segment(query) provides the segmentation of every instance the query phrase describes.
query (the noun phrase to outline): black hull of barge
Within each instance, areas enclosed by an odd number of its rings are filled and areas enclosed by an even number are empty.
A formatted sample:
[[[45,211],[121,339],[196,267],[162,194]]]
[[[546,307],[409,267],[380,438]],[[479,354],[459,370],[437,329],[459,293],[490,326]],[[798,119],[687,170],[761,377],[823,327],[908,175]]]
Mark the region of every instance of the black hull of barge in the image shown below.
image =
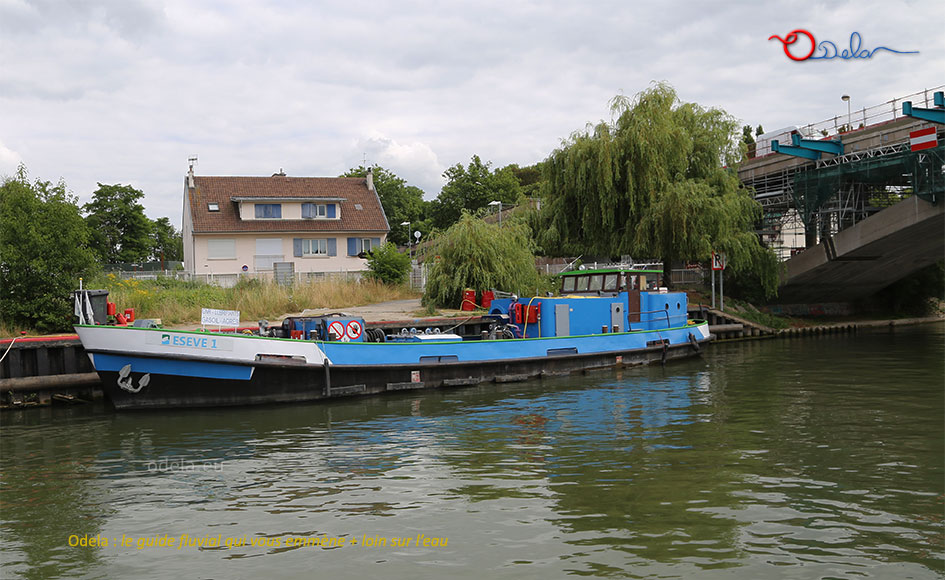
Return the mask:
[[[374,395],[399,391],[474,385],[486,382],[516,382],[544,376],[560,376],[583,371],[660,363],[699,355],[701,342],[642,349],[620,353],[593,354],[483,362],[446,362],[427,364],[373,366],[360,365],[320,367],[290,363],[254,362],[251,380],[216,379],[151,373],[148,384],[135,394],[119,387],[118,372],[99,371],[106,397],[117,410],[198,408],[305,402],[352,396]],[[132,372],[132,385],[140,384],[141,374]]]

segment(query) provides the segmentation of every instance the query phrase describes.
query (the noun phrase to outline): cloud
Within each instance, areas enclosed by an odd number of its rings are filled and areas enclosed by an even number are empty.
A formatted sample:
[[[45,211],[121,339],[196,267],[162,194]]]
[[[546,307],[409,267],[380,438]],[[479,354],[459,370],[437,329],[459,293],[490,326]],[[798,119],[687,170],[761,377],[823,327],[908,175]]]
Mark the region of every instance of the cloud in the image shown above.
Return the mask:
[[[421,142],[400,143],[393,139],[379,134],[360,138],[346,157],[346,162],[351,168],[363,165],[379,165],[406,180],[408,184],[421,188],[425,193],[425,198],[429,199],[436,196],[445,181],[442,175],[445,169],[430,146]]]
[[[7,147],[1,140],[0,142],[0,177],[6,177],[14,175],[22,161],[21,155]]]
[[[847,113],[839,95],[851,94],[854,111],[940,84],[945,65],[944,6],[930,1],[892,12],[879,0],[831,3],[742,3],[710,6],[691,0],[674,3],[672,8],[615,1],[584,3],[545,1],[450,3],[416,0],[364,7],[340,0],[322,1],[112,0],[2,0],[0,8],[0,120],[5,144],[27,163],[31,175],[56,181],[60,176],[86,202],[98,183],[129,183],[143,190],[149,216],[180,220],[182,181],[189,155],[199,154],[198,173],[221,175],[269,175],[281,167],[293,175],[337,175],[366,161],[380,164],[432,196],[441,189],[443,169],[477,155],[499,167],[514,162],[524,166],[542,160],[572,132],[609,117],[608,101],[618,93],[633,95],[657,79],[671,82],[683,100],[721,108],[751,125],[772,128],[810,123]],[[807,26],[820,37],[841,43],[858,30],[867,44],[922,51],[912,57],[884,54],[862,62],[792,62],[768,36]]]

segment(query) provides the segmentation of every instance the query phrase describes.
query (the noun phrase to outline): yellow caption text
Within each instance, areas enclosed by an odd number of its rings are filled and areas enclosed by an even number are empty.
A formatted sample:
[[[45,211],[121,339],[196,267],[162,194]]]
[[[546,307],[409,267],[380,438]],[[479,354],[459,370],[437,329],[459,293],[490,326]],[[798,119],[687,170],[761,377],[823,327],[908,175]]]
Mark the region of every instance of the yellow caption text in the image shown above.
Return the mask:
[[[260,547],[265,548],[287,547],[292,548],[305,547],[328,548],[354,547],[367,548],[389,548],[444,547],[448,546],[448,537],[428,537],[423,532],[413,536],[381,536],[364,534],[360,536],[297,536],[293,535],[271,536],[225,536],[221,535],[194,536],[183,534],[171,536],[167,534],[160,535],[108,537],[98,535],[94,536],[73,534],[68,537],[68,546],[73,547],[111,547],[145,549],[234,548]]]

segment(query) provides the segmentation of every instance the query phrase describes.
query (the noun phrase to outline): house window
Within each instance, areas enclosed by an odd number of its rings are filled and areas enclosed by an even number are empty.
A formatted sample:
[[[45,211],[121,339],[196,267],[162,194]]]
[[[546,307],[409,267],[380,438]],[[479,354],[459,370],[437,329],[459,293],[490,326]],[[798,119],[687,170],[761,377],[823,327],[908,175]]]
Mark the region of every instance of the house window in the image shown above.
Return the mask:
[[[284,257],[283,252],[283,243],[281,238],[257,238],[255,241],[255,247],[254,266],[256,271],[272,270],[274,263],[283,261]]]
[[[337,216],[337,204],[332,204],[302,203],[302,219],[335,219]]]
[[[381,238],[355,238],[347,238],[347,256],[357,256],[363,253],[369,252],[380,247],[381,242]]]
[[[236,259],[235,239],[207,239],[207,259]]]
[[[255,218],[260,219],[281,219],[282,215],[281,210],[281,204],[255,204]]]
[[[317,239],[313,239],[293,238],[293,256],[298,257],[329,256],[337,256],[337,238]]]
[[[208,203],[208,211],[213,212],[218,212],[220,211],[219,204],[217,203]]]
[[[310,219],[321,218],[325,218],[327,215],[327,208],[326,204],[302,203],[302,217]]]
[[[328,255],[328,248],[327,239],[302,239],[302,255],[307,256]]]

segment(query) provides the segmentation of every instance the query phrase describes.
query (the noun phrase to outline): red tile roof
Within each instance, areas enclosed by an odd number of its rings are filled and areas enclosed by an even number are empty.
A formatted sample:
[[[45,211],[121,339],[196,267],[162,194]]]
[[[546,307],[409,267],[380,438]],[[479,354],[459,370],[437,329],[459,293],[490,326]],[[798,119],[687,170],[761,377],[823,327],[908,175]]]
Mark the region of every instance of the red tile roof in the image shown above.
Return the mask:
[[[194,176],[195,188],[188,191],[194,233],[267,232],[389,232],[389,226],[377,194],[367,188],[365,178],[292,177],[276,175],[271,177],[242,177]],[[344,200],[339,202],[340,220],[296,219],[272,220],[240,220],[238,204],[231,198],[259,198],[311,200],[331,198]],[[219,211],[211,212],[208,208],[208,203],[218,203]]]

